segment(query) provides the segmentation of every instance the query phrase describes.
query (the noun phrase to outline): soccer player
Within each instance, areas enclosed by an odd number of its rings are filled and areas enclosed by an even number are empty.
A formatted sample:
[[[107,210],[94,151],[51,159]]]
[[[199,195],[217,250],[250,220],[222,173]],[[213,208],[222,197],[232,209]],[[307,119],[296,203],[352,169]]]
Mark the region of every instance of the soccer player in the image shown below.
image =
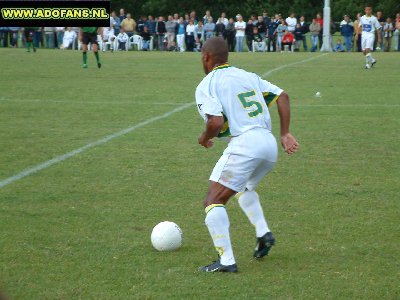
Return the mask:
[[[81,27],[79,30],[79,40],[80,40],[82,44],[83,64],[83,68],[87,68],[88,67],[87,62],[87,56],[88,44],[90,43],[92,46],[93,52],[95,56],[98,68],[101,68],[101,63],[99,58],[98,47],[97,35],[99,34],[102,35],[102,29],[98,27]]]
[[[359,27],[362,27],[361,42],[363,53],[366,59],[365,69],[370,69],[377,61],[372,57],[371,52],[373,48],[375,36],[375,32],[377,29],[378,37],[378,43],[380,46],[381,40],[381,31],[379,30],[381,26],[376,17],[372,15],[372,6],[365,6],[365,15],[360,18]]]
[[[25,27],[24,30],[25,39],[26,43],[27,52],[30,52],[31,45],[33,49],[33,52],[36,52],[36,49],[33,43],[33,38],[35,30],[37,30],[37,27]]]
[[[217,37],[207,40],[202,49],[202,62],[204,70],[207,75],[196,88],[196,101],[199,112],[206,122],[205,129],[198,139],[199,144],[206,148],[213,147],[212,139],[216,137],[228,137],[229,143],[223,154],[215,166],[210,177],[208,193],[205,199],[204,204],[206,215],[205,222],[207,226],[215,247],[219,255],[219,259],[209,265],[199,268],[200,271],[211,272],[238,272],[231,244],[229,232],[229,221],[225,206],[229,199],[236,194],[240,206],[256,229],[256,248],[253,255],[256,259],[266,256],[275,242],[274,237],[269,228],[261,207],[258,194],[255,189],[264,176],[270,172],[277,160],[278,151],[275,137],[271,134],[271,120],[268,108],[276,101],[280,118],[281,143],[285,151],[289,154],[295,153],[299,147],[297,140],[289,133],[290,115],[289,96],[280,88],[262,79],[257,75],[232,66],[227,63],[228,57],[228,46],[222,38]]]

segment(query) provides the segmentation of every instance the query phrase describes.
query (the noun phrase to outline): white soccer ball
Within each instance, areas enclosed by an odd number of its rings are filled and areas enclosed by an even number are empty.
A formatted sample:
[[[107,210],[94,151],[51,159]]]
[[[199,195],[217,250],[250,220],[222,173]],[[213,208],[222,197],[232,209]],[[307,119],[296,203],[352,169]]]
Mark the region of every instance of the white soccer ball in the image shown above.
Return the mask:
[[[182,244],[183,233],[179,226],[173,222],[165,221],[156,225],[153,229],[151,235],[151,241],[154,248],[159,251],[172,251],[176,250],[180,248]]]
[[[321,93],[320,92],[316,92],[315,97],[319,97],[317,98],[321,97]]]

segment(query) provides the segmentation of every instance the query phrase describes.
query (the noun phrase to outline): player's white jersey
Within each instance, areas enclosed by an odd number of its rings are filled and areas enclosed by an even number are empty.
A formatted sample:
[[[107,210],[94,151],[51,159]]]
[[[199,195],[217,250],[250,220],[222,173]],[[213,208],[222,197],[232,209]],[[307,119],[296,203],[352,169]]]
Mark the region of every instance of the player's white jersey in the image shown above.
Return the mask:
[[[375,16],[371,16],[369,17],[365,15],[363,16],[362,16],[360,20],[359,27],[362,27],[362,34],[365,35],[374,35],[376,30],[381,28],[381,26],[376,17]]]
[[[267,81],[262,79],[257,75],[226,64],[217,67],[204,78],[198,86],[196,90],[196,103],[200,114],[207,122],[207,115],[218,116],[223,116],[225,120],[225,125],[218,137],[234,136],[238,136],[247,131],[254,128],[264,128],[271,131],[271,121],[268,108],[275,102],[283,90]]]

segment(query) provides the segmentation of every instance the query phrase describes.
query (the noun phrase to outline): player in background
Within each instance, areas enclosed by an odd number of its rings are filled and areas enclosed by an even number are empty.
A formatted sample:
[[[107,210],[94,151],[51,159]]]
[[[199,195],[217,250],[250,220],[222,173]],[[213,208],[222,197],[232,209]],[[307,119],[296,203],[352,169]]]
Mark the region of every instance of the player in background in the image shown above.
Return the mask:
[[[297,140],[289,133],[290,115],[289,96],[280,88],[262,79],[257,75],[228,65],[228,46],[222,38],[215,37],[206,41],[202,48],[202,62],[204,70],[207,75],[196,88],[196,101],[199,112],[206,122],[205,129],[198,139],[199,144],[206,148],[212,147],[213,143],[212,139],[216,137],[229,137],[229,143],[223,154],[215,166],[210,177],[208,193],[205,199],[204,204],[206,215],[205,222],[207,226],[215,247],[219,255],[219,259],[209,265],[199,268],[200,271],[211,272],[238,272],[231,244],[229,232],[229,221],[225,206],[229,199],[236,194],[240,206],[256,229],[256,248],[253,255],[257,259],[268,255],[269,250],[275,243],[275,239],[269,228],[262,209],[258,195],[255,189],[264,176],[270,172],[277,161],[278,151],[276,140],[271,131],[271,120],[268,108],[276,101],[280,118],[281,143],[285,151],[289,154],[295,153],[299,146]]]
[[[28,52],[32,51],[30,49],[32,45],[33,51],[34,52],[36,52],[36,49],[33,43],[33,40],[34,32],[39,28],[35,27],[25,27],[24,30],[25,39],[26,43],[27,52]]]
[[[96,60],[98,68],[101,68],[101,64],[98,51],[98,45],[97,36],[98,34],[102,35],[102,28],[96,27],[80,27],[79,30],[79,40],[80,40],[82,44],[83,64],[83,68],[87,68],[88,67],[87,62],[87,56],[88,44],[90,43],[92,47]]]
[[[374,42],[375,36],[375,32],[377,29],[378,43],[379,46],[381,42],[381,31],[379,30],[381,26],[376,17],[372,15],[372,7],[368,5],[365,9],[365,15],[360,18],[359,27],[362,27],[361,42],[362,49],[366,60],[365,68],[370,69],[377,61],[373,58],[371,53],[373,49]]]

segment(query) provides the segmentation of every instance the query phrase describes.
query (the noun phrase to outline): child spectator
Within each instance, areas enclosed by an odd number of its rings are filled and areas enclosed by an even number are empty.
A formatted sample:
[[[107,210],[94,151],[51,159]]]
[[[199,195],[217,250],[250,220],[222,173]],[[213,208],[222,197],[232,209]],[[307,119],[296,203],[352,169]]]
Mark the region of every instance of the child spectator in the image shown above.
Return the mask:
[[[337,43],[334,49],[335,52],[344,52],[344,47],[341,40],[339,39],[338,38]]]
[[[126,44],[128,41],[129,37],[125,32],[123,28],[121,26],[120,31],[121,32],[117,35],[118,47],[119,50],[126,50]]]
[[[392,23],[392,19],[390,18],[389,17],[383,27],[383,32],[384,46],[385,52],[389,52],[391,47],[391,40],[393,35],[394,27]]]
[[[144,25],[143,30],[140,34],[143,40],[142,41],[142,50],[144,51],[148,51],[149,49],[151,37],[151,35],[149,31],[147,26],[145,26]]]
[[[285,33],[282,38],[282,45],[285,50],[285,46],[288,46],[289,51],[292,51],[292,46],[295,40],[294,37],[293,33],[292,33],[287,30],[286,29]]]
[[[258,29],[259,28],[255,27],[253,29],[253,35],[254,47],[254,51],[260,52],[264,52],[265,50],[265,44],[263,39],[261,35],[259,34]]]
[[[63,49],[72,49],[74,42],[75,41],[77,36],[76,32],[72,30],[72,27],[67,27],[67,29],[64,33],[63,40]]]

